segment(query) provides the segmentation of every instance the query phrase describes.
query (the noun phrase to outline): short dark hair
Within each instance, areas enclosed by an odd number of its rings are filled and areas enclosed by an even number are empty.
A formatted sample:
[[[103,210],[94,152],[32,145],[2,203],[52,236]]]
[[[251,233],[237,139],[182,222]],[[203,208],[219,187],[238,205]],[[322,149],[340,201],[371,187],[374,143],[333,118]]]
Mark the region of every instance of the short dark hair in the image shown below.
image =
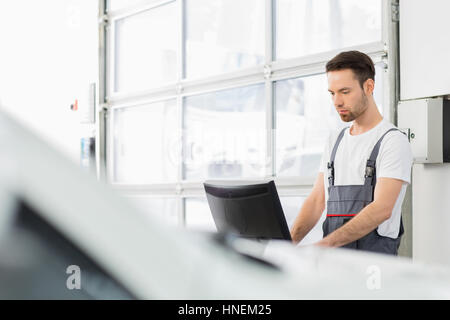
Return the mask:
[[[369,79],[375,80],[375,68],[372,59],[367,55],[361,52],[353,50],[355,51],[348,51],[342,52],[337,55],[329,61],[326,65],[326,72],[335,71],[346,69],[351,69],[355,75],[360,84],[361,88],[363,88],[363,85],[366,80]]]

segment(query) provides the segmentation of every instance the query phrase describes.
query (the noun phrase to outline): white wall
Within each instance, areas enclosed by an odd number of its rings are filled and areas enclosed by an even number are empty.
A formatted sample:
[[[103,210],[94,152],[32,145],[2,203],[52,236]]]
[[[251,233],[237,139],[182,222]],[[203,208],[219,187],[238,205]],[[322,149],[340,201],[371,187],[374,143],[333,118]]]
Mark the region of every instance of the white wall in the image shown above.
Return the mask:
[[[450,47],[450,38],[449,34],[450,26],[450,20],[447,15],[450,11],[450,1],[446,0],[400,0],[400,82],[401,80],[400,92],[402,100],[426,97],[445,95],[450,93],[450,61],[449,57]]]
[[[450,9],[450,1],[446,0],[400,0],[400,77],[401,99],[413,99],[450,94],[450,39],[448,13]],[[414,164],[412,180],[413,260],[450,265],[450,164]]]
[[[78,98],[83,108],[87,95],[89,82],[97,82],[98,66],[98,30],[97,26],[98,0],[1,0],[0,5],[0,102],[5,110],[33,129],[39,135],[62,151],[75,161],[79,161],[81,129],[79,122],[79,112],[70,111],[70,104]]]
[[[415,164],[413,168],[413,191],[412,195],[413,225],[413,259],[428,262],[450,265],[450,164]]]

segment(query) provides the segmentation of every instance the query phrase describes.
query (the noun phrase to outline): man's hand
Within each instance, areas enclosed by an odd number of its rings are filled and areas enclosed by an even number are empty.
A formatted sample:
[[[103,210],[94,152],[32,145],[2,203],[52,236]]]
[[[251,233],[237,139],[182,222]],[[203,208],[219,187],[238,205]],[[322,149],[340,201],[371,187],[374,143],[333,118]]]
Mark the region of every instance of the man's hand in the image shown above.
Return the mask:
[[[305,200],[301,209],[298,215],[295,220],[293,225],[290,231],[292,240],[295,245],[302,240],[306,235],[315,225],[320,218],[323,211],[325,207],[324,179],[322,171],[321,173],[320,171],[317,177],[313,188],[311,192]]]
[[[313,244],[316,246],[323,247],[332,247],[331,243],[329,243],[329,241],[327,238],[327,237]]]

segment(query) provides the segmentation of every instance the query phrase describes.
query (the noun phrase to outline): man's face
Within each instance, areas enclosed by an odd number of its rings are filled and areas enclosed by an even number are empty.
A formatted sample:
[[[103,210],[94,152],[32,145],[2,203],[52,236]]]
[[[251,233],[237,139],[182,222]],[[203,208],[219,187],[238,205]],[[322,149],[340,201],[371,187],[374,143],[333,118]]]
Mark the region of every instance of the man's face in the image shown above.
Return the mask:
[[[328,89],[331,95],[335,107],[339,115],[344,122],[350,122],[357,118],[367,110],[368,106],[368,101],[367,96],[361,87],[352,70],[350,69],[345,69],[341,70],[327,72],[328,80]]]

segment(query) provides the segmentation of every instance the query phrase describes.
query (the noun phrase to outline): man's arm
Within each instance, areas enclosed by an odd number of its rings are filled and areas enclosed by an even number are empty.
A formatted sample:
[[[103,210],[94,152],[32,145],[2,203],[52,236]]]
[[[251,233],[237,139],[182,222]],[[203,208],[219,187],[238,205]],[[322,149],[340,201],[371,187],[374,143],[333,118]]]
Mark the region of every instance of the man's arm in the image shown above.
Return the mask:
[[[348,222],[338,229],[331,233],[316,244],[322,246],[339,247],[360,239],[369,233],[384,221],[390,218],[394,206],[400,192],[403,181],[401,180],[390,178],[378,178],[377,181],[374,193],[374,201],[368,205],[353,218]]]
[[[301,241],[315,225],[320,218],[323,211],[325,207],[325,198],[323,177],[323,173],[320,172],[318,175],[314,185],[312,191],[309,195],[304,202],[302,207],[298,215],[295,220],[290,232],[292,239],[295,244]]]

